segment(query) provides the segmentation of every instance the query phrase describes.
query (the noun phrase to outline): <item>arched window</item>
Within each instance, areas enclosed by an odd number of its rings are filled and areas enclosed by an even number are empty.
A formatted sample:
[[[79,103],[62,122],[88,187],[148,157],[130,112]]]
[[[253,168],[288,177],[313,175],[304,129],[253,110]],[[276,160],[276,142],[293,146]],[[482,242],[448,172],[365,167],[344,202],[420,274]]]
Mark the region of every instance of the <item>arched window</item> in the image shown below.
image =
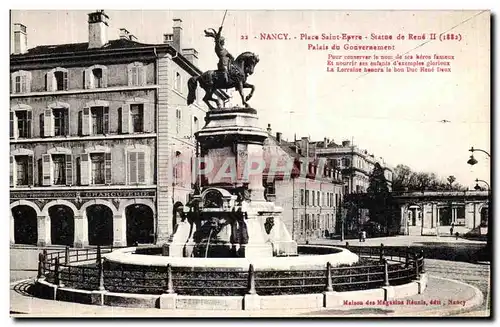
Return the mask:
[[[11,93],[27,93],[31,91],[31,72],[27,71],[20,70],[13,73],[12,72],[11,89]]]
[[[102,65],[95,65],[90,67],[85,70],[85,89],[106,88],[107,86],[107,67]]]

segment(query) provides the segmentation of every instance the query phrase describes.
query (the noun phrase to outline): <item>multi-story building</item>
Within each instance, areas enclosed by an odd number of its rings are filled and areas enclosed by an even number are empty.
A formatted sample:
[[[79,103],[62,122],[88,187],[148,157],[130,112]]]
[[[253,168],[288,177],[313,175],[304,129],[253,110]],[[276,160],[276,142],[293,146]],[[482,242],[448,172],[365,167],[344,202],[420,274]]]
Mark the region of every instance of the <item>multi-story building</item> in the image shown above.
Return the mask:
[[[120,39],[108,40],[109,18],[102,10],[88,14],[88,42],[27,47],[27,28],[21,24],[14,24],[14,48],[10,58],[11,87],[10,94],[10,194],[11,221],[10,243],[55,244],[82,246],[97,244],[123,245],[166,241],[176,223],[173,205],[185,203],[191,190],[191,180],[172,172],[175,157],[193,155],[195,151],[194,133],[200,128],[206,110],[199,101],[188,107],[186,102],[188,78],[202,73],[197,67],[197,50],[182,48],[182,28],[180,19],[174,19],[173,33],[164,35],[166,41],[161,44],[142,44],[124,28],[120,29]]]
[[[298,146],[282,139],[282,134],[278,132],[274,137],[269,126],[268,130],[269,136],[264,145],[264,154],[266,162],[270,163],[264,171],[263,179],[266,197],[269,201],[273,201],[283,208],[283,218],[285,224],[295,240],[306,240],[323,236],[334,233],[337,216],[339,212],[343,194],[343,184],[340,170],[321,163],[313,157],[309,157],[304,153],[300,152]]]
[[[390,190],[392,189],[393,171],[386,163],[382,157],[377,158],[366,150],[362,149],[348,141],[344,141],[339,145],[325,137],[324,141],[314,142],[310,142],[310,147],[315,155],[319,158],[325,158],[332,160],[332,164],[342,170],[342,175],[344,179],[345,194],[354,193],[363,193],[367,191],[369,184],[369,177],[377,162],[384,170],[384,174]]]

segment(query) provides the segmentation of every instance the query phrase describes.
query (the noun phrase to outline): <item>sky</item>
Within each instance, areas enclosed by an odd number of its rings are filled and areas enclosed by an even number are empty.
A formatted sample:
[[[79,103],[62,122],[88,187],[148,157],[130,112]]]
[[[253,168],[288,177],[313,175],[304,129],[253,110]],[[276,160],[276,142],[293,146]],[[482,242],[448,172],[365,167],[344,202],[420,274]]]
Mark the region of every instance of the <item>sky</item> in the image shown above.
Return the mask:
[[[308,136],[313,140],[333,139],[337,143],[348,140],[378,157],[382,157],[391,166],[404,163],[416,171],[433,172],[444,178],[453,174],[459,183],[473,188],[476,177],[490,182],[490,162],[487,156],[479,152],[473,154],[479,163],[473,166],[467,164],[471,146],[490,152],[490,12],[473,11],[260,11],[245,11],[229,10],[225,19],[223,33],[226,39],[226,47],[235,57],[242,52],[251,51],[259,54],[260,60],[248,82],[257,86],[254,96],[250,101],[251,106],[258,110],[260,123],[264,129],[270,123],[274,134],[281,131],[286,140]],[[386,51],[379,54],[436,54],[454,56],[451,73],[331,73],[326,71],[327,53],[339,55],[371,55],[374,51],[309,51],[307,45],[326,42],[294,39],[304,32],[311,35],[324,33],[368,36],[372,33],[396,36],[402,34],[438,33],[449,31],[463,36],[461,41],[400,40],[384,41],[352,41],[348,43],[395,45],[395,51]],[[225,11],[105,10],[110,17],[108,39],[118,39],[119,28],[125,27],[143,43],[162,43],[164,33],[172,33],[172,18],[183,19],[183,48],[194,47],[199,51],[199,66],[202,71],[216,68],[217,59],[213,50],[213,39],[204,37],[203,29],[220,27]],[[87,14],[92,10],[74,10],[28,11],[11,11],[11,23],[20,22],[27,26],[28,47],[46,44],[86,42],[88,38]],[[288,33],[292,40],[259,40],[260,33]],[[342,46],[346,41],[325,41]],[[240,99],[235,97],[234,104],[240,104]]]

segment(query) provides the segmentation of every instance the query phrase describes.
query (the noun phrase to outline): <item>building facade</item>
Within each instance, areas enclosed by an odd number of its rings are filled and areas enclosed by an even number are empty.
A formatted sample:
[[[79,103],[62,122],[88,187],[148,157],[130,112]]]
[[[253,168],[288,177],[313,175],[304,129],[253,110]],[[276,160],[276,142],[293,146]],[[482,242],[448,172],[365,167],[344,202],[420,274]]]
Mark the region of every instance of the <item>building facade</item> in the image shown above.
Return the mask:
[[[351,141],[344,141],[339,145],[326,138],[321,142],[313,142],[311,147],[317,157],[326,158],[333,161],[332,164],[341,169],[345,184],[345,188],[344,192],[347,194],[352,193],[365,193],[369,185],[369,177],[374,168],[375,164],[379,163],[384,170],[384,174],[388,184],[389,190],[392,190],[393,171],[382,157],[377,158],[366,150],[362,149],[352,144]]]
[[[264,145],[264,154],[267,163],[271,163],[264,172],[264,180],[265,194],[267,199],[274,202],[283,208],[283,215],[285,224],[295,240],[306,241],[311,239],[324,237],[334,233],[343,195],[343,184],[340,170],[323,164],[313,158],[300,154],[295,144],[282,140],[281,133],[276,133],[276,137],[270,134],[272,129],[268,128],[269,136]]]
[[[10,58],[11,87],[10,98],[10,197],[11,219],[10,243],[47,245],[58,244],[80,247],[99,244],[120,246],[142,243],[165,242],[172,232],[177,219],[173,212],[175,203],[185,203],[192,188],[190,176],[175,175],[175,158],[180,155],[191,156],[195,154],[194,132],[201,128],[206,109],[199,101],[188,107],[186,103],[188,78],[202,73],[197,67],[197,53],[195,49],[182,47],[182,28],[180,19],[174,19],[173,33],[164,35],[165,42],[161,44],[142,44],[124,28],[120,29],[120,39],[108,40],[109,18],[102,10],[88,14],[88,42],[69,44],[27,47],[27,28],[21,24],[14,24],[14,52]]]

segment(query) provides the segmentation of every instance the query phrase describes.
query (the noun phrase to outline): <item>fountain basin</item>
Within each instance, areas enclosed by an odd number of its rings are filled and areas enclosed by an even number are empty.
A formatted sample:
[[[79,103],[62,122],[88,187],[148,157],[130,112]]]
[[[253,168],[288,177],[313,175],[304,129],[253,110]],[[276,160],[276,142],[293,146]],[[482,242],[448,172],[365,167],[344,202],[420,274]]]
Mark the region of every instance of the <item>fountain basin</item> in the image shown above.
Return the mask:
[[[359,261],[359,257],[355,254],[346,249],[334,247],[320,246],[299,246],[299,256],[280,257],[224,258],[205,258],[183,257],[173,257],[154,255],[136,254],[137,248],[133,247],[115,250],[111,253],[104,255],[105,259],[112,263],[128,265],[165,267],[169,264],[174,267],[209,269],[228,269],[246,271],[251,263],[255,270],[297,270],[320,269],[324,269],[329,261],[333,267],[344,265],[351,265]],[[310,253],[313,247],[315,252],[319,252],[323,254],[305,255],[300,255],[300,253]]]

